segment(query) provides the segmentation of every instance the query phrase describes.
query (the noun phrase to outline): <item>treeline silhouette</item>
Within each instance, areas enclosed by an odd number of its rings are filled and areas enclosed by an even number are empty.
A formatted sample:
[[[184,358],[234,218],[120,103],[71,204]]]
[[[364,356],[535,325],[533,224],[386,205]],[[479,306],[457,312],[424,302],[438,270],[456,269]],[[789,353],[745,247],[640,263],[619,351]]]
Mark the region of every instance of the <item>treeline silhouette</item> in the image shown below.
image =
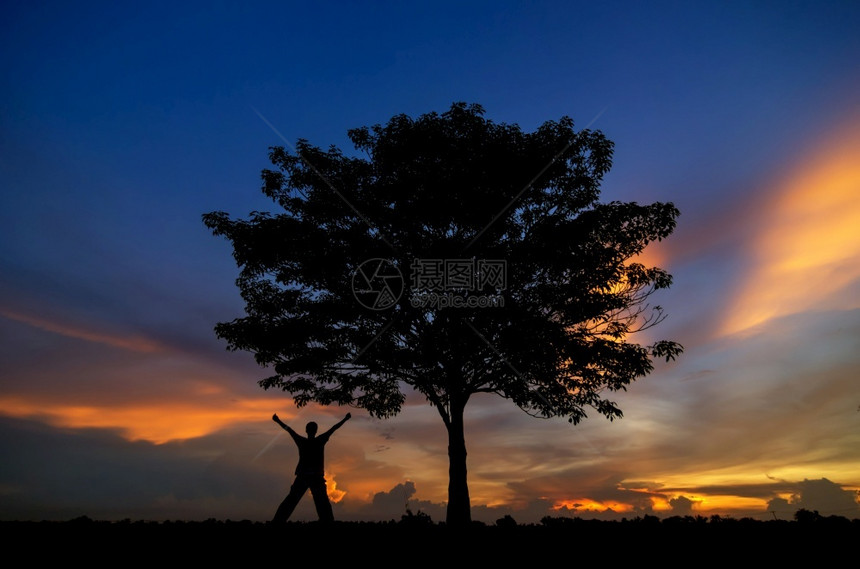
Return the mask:
[[[508,535],[513,531],[521,531],[528,535],[555,534],[568,531],[610,534],[614,532],[655,530],[662,531],[689,531],[700,530],[704,533],[738,530],[745,532],[794,532],[819,528],[830,531],[860,532],[860,520],[838,515],[823,515],[816,511],[801,509],[795,512],[792,520],[741,518],[723,516],[679,515],[661,518],[657,516],[647,515],[615,520],[603,520],[564,516],[545,516],[537,523],[519,523],[512,515],[506,515],[492,523],[473,521],[466,530],[447,528],[445,522],[435,522],[427,513],[407,511],[399,520],[379,521],[336,521],[327,523],[315,521],[290,521],[282,524],[245,520],[220,520],[213,518],[202,521],[156,521],[123,519],[119,521],[96,520],[83,516],[65,521],[0,521],[0,530],[5,535],[13,535],[17,531],[77,531],[86,530],[133,534],[137,532],[156,534],[206,532],[235,532],[238,536],[245,532],[263,532],[291,534],[317,532],[332,535],[339,533],[384,532],[388,531],[395,535],[403,531],[424,532],[430,534],[434,531],[475,535]]]
[[[605,520],[566,516],[545,516],[537,523],[519,523],[512,515],[506,515],[491,523],[472,521],[470,527],[476,529],[496,528],[500,530],[532,528],[540,529],[591,528],[609,531],[616,528],[633,527],[640,529],[648,527],[676,528],[681,527],[707,527],[778,528],[819,526],[823,527],[860,528],[860,518],[850,518],[839,515],[822,515],[816,510],[798,509],[791,520],[771,519],[757,519],[750,517],[676,515],[662,518],[654,515],[647,515],[615,520]],[[209,518],[204,521],[190,521],[172,520],[160,521],[123,519],[118,521],[94,520],[86,515],[65,521],[0,521],[0,529],[11,532],[16,529],[89,528],[114,528],[118,530],[157,528],[184,530],[225,528],[223,529],[264,528],[271,527],[273,531],[284,531],[271,522]],[[439,528],[446,529],[446,522],[436,522],[427,514],[421,511],[414,513],[408,509],[399,520],[379,521],[338,521],[325,523],[314,521],[291,521],[284,524],[292,530],[304,527],[309,529],[320,528],[332,529],[340,527],[363,527],[394,530],[398,528],[417,529]]]
[[[649,515],[612,521],[566,517],[545,517],[538,523],[519,523],[509,514],[492,523],[474,521],[465,529],[434,521],[425,513],[408,511],[400,519],[383,522],[337,521],[328,523],[292,521],[281,524],[245,520],[165,521],[100,521],[84,516],[66,521],[0,521],[0,530],[11,552],[26,544],[46,544],[36,549],[41,559],[54,557],[59,560],[88,559],[93,566],[117,561],[109,552],[122,551],[122,560],[157,561],[168,555],[174,564],[275,559],[306,559],[308,554],[326,565],[338,562],[399,560],[403,565],[416,558],[438,566],[445,563],[446,556],[469,563],[499,563],[502,567],[537,554],[541,565],[561,561],[639,562],[654,555],[670,556],[661,562],[662,567],[689,564],[689,556],[706,554],[709,560],[760,562],[793,561],[799,554],[814,555],[817,563],[854,554],[860,540],[860,520],[799,509],[791,520],[690,516],[657,517]]]

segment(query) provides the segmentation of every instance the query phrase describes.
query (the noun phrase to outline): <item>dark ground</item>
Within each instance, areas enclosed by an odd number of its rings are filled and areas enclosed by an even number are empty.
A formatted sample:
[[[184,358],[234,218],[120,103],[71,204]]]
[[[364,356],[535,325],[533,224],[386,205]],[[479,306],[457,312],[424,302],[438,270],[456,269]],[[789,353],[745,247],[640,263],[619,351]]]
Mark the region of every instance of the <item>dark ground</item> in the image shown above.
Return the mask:
[[[347,564],[434,567],[448,569],[448,565],[510,566],[516,564],[597,564],[615,566],[630,563],[667,566],[685,566],[706,561],[708,565],[749,566],[753,563],[829,564],[856,564],[860,533],[860,521],[825,517],[802,521],[764,521],[681,517],[661,520],[649,516],[618,522],[587,521],[575,518],[545,518],[541,524],[519,525],[509,519],[490,525],[478,523],[459,529],[417,518],[382,523],[336,522],[332,525],[292,522],[279,526],[248,521],[162,522],[130,521],[113,522],[95,521],[85,517],[63,522],[0,522],[0,531],[9,557],[24,556],[24,561],[38,565],[51,561],[85,563],[91,567],[157,563],[167,565],[241,565],[246,568],[258,564],[333,566]]]

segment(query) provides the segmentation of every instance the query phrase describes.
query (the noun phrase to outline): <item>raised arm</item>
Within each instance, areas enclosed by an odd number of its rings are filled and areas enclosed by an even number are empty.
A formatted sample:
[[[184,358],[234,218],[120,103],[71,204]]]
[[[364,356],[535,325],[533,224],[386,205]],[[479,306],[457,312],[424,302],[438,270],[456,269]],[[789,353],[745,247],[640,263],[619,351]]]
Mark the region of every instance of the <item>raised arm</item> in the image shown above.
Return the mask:
[[[341,427],[345,422],[351,418],[351,413],[347,413],[345,417],[340,421],[334,425],[327,431],[322,435],[328,437],[335,431]]]
[[[291,435],[294,438],[299,436],[293,429],[283,422],[280,419],[277,414],[273,414],[272,419]]]

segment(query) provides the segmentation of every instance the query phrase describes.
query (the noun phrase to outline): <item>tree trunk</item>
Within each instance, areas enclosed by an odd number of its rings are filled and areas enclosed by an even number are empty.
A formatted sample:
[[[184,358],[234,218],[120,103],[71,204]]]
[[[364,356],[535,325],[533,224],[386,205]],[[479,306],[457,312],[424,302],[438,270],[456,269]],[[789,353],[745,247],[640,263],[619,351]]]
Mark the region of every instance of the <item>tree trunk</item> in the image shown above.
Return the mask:
[[[448,447],[449,463],[449,476],[448,499],[446,522],[449,526],[461,527],[471,523],[470,500],[467,481],[466,450],[464,434],[464,418],[463,407],[451,408],[450,422],[447,427],[449,443]]]

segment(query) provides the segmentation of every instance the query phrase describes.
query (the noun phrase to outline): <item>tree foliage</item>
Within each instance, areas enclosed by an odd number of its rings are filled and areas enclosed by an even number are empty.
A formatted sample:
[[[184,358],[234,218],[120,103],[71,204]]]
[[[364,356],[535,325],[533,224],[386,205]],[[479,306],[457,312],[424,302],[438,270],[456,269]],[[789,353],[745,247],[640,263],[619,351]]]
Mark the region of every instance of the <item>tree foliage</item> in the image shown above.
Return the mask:
[[[246,304],[246,316],[216,325],[216,333],[234,350],[247,350],[272,373],[260,381],[262,388],[288,391],[297,404],[355,405],[380,418],[395,416],[405,401],[404,386],[418,390],[439,412],[449,432],[452,471],[448,520],[468,518],[468,495],[465,491],[465,444],[460,445],[464,407],[473,393],[496,393],[533,415],[579,423],[590,409],[613,420],[623,414],[609,395],[652,371],[654,358],[673,359],[683,348],[670,340],[640,346],[630,335],[662,320],[662,308],[647,305],[650,294],[672,283],[667,271],[635,262],[647,244],[667,237],[674,229],[679,212],[672,203],[600,203],[598,186],[611,165],[613,145],[600,131],[575,130],[572,118],[545,122],[533,132],[525,132],[517,125],[488,121],[481,106],[456,103],[446,112],[394,117],[385,124],[348,131],[357,152],[348,155],[332,145],[326,151],[300,139],[293,151],[273,146],[268,156],[275,168],[262,171],[263,192],[283,210],[278,213],[254,212],[246,219],[235,219],[220,211],[204,215],[205,226],[231,242],[240,273],[236,283]],[[490,294],[504,305],[482,308],[443,308],[415,303],[420,287],[412,288],[414,260],[503,260],[506,264],[505,281],[480,290],[460,285],[445,292],[467,299]],[[352,283],[357,271],[368,259],[385,259],[399,269],[407,286],[397,302],[386,310],[373,310],[357,302]],[[466,508],[453,515],[451,503],[466,500]]]

